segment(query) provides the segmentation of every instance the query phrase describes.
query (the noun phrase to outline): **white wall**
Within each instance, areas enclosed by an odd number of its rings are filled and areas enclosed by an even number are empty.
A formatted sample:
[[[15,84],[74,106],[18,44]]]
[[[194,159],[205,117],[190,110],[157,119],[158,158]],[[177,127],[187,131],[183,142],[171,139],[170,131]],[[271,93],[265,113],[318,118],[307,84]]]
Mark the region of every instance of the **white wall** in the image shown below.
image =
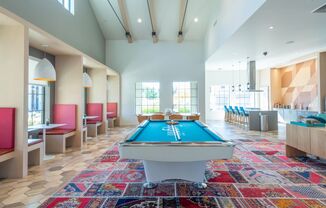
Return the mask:
[[[120,99],[120,77],[118,76],[108,76],[107,86],[108,102],[115,102],[119,103]]]
[[[210,104],[210,87],[213,85],[233,85],[233,82],[236,87],[239,83],[239,79],[242,85],[246,85],[247,81],[247,71],[245,70],[241,70],[240,73],[240,77],[238,71],[225,70],[221,71],[206,71],[205,76],[205,101],[206,105],[205,109],[206,113],[206,120],[217,120],[223,117],[224,114],[220,112],[216,111],[211,111],[209,106]]]
[[[205,114],[205,79],[204,56],[204,48],[202,42],[184,42],[180,44],[173,41],[161,41],[155,45],[150,41],[137,41],[129,45],[126,40],[118,41],[107,41],[106,46],[107,53],[106,54],[107,59],[106,64],[120,72],[121,76],[121,125],[137,124],[135,109],[135,83],[139,81],[156,81],[160,82],[160,106],[162,111],[166,108],[172,108],[172,81],[197,81],[199,90],[199,109],[203,118]]]
[[[107,102],[114,102],[118,103],[118,114],[120,117],[120,76],[108,76],[107,83],[107,95],[108,99]]]
[[[70,14],[64,7],[55,0],[0,0],[0,6],[5,8],[28,21],[76,48],[103,63],[105,59],[105,40],[88,0],[75,0],[75,15]]]
[[[83,60],[84,59],[80,56],[60,55],[55,57],[55,61],[56,71],[57,77],[55,89],[54,99],[56,104],[73,104],[77,105],[76,131],[76,134],[69,140],[74,148],[82,148],[83,144],[82,132],[83,122],[82,116],[84,115],[83,93]]]
[[[215,15],[212,15],[211,21],[208,28],[207,33],[205,40],[205,57],[207,58],[213,54],[220,46],[240,28],[242,24],[244,24],[248,19],[253,14],[264,4],[266,0],[219,0],[216,6]],[[216,24],[214,26],[215,20]]]
[[[89,75],[92,79],[93,83],[92,87],[88,89],[87,98],[87,103],[101,103],[103,106],[103,113],[102,124],[99,128],[99,133],[102,134],[106,134],[107,130],[107,99],[108,101],[107,92],[107,73],[106,69],[94,68],[88,70]]]

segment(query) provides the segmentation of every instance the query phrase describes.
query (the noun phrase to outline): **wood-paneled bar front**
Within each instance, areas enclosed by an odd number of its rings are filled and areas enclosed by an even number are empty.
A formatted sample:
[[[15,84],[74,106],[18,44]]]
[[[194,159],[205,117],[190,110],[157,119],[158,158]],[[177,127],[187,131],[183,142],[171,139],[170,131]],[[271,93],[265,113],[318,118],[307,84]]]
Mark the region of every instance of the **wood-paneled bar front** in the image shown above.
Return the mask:
[[[287,124],[286,129],[286,153],[288,157],[303,156],[309,154],[320,157],[326,158],[326,128],[306,127],[289,124]]]

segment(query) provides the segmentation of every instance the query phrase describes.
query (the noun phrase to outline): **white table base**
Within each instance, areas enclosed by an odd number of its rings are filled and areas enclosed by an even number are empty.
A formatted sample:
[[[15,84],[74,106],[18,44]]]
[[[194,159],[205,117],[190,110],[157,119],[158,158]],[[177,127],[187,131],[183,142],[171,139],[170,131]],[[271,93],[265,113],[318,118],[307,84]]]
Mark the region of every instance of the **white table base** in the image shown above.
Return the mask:
[[[164,162],[144,160],[143,163],[144,165],[147,182],[148,185],[153,185],[155,182],[159,182],[170,179],[180,179],[190,181],[198,184],[202,184],[205,180],[206,161],[183,162]],[[146,188],[151,188],[150,186]]]
[[[43,128],[43,135],[42,133],[43,137],[43,146],[44,144],[43,151],[43,156],[44,154],[43,160],[49,160],[54,159],[55,156],[53,155],[47,155],[46,152],[46,130],[47,129]]]

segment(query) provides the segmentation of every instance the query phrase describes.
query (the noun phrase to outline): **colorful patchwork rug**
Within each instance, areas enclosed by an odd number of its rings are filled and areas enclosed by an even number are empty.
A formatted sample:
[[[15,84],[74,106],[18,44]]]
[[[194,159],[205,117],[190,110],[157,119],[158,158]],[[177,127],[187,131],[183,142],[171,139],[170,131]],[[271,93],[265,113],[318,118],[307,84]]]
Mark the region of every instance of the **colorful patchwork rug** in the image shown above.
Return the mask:
[[[210,208],[214,207],[259,208],[271,207],[288,208],[317,208],[326,207],[326,164],[310,158],[286,158],[285,153],[285,147],[283,142],[272,142],[267,138],[251,137],[249,132],[248,135],[241,135],[240,139],[235,139],[236,147],[234,158],[229,160],[219,160],[207,162],[206,178],[208,186],[206,189],[197,189],[191,182],[176,180],[170,180],[159,183],[157,187],[152,189],[143,189],[143,184],[146,180],[142,161],[120,159],[117,145],[113,146],[99,158],[94,158],[94,162],[59,190],[50,198],[41,205],[41,207],[75,208],[90,207],[99,207],[138,208],[142,207],[149,208],[201,208],[205,207]]]

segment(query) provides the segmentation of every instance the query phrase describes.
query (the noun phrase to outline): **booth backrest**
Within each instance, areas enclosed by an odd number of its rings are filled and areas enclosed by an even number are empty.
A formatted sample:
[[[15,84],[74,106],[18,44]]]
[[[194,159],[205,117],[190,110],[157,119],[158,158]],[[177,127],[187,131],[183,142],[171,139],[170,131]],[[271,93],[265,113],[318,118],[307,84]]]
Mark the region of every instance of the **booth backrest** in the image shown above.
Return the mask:
[[[0,108],[0,149],[14,149],[15,143],[15,108]]]
[[[112,114],[108,114],[107,117],[108,118],[116,118],[117,116],[118,108],[118,104],[116,103],[107,103],[107,112],[112,112]]]
[[[66,130],[67,129],[72,130],[76,130],[77,126],[77,105],[71,104],[55,104],[54,107],[53,117],[54,119],[53,120],[55,124],[65,124],[67,125],[57,128],[58,129],[62,129]]]
[[[87,116],[99,116],[95,119],[92,119],[92,121],[95,121],[102,122],[103,118],[103,104],[101,103],[88,103],[87,106],[87,113],[86,111]]]

